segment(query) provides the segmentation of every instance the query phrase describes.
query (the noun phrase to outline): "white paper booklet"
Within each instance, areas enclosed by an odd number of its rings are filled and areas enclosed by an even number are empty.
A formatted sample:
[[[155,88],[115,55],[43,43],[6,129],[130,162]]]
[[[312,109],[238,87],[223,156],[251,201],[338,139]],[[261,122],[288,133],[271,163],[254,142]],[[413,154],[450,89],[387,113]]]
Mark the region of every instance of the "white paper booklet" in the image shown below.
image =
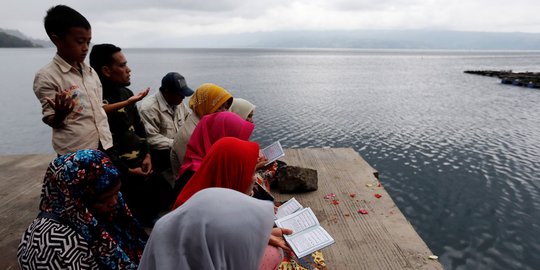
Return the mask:
[[[278,219],[284,217],[293,213],[301,209],[303,209],[303,206],[293,197],[286,202],[279,206],[275,215],[275,219]]]
[[[287,228],[293,230],[293,234],[283,236],[298,258],[303,257],[323,248],[335,243],[335,241],[325,229],[321,227],[319,222],[312,210],[309,208],[305,208],[289,215],[276,220],[275,222],[278,227],[283,228]]]
[[[284,156],[285,154],[279,141],[276,141],[268,146],[261,150],[262,154],[266,157],[268,161],[265,165],[267,165]]]

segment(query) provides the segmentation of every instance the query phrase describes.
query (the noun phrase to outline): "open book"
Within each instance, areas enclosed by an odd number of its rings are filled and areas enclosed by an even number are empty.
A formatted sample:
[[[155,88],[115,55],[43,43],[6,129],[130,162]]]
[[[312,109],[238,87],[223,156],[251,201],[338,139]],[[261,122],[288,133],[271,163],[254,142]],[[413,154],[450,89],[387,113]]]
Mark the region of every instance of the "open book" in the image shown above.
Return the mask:
[[[299,210],[303,209],[303,206],[293,197],[286,202],[279,206],[275,215],[275,219],[278,219],[284,217],[293,213]]]
[[[276,141],[268,146],[261,150],[262,154],[266,157],[268,161],[265,165],[267,165],[284,156],[285,154],[279,141]]]
[[[311,253],[335,243],[335,241],[325,229],[320,224],[311,208],[302,208],[304,209],[298,210],[291,214],[284,217],[278,218],[275,222],[278,227],[292,229],[294,234],[283,236],[298,258],[311,254]]]

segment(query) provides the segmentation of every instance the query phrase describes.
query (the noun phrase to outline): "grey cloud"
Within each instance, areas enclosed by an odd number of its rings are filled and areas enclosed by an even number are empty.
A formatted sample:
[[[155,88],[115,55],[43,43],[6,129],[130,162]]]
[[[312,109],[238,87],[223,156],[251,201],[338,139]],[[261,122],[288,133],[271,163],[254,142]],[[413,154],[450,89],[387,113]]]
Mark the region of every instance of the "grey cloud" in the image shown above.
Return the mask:
[[[202,36],[213,34],[229,34],[299,30],[344,30],[367,29],[442,29],[488,31],[510,31],[537,32],[539,19],[535,11],[538,5],[537,0],[516,0],[509,6],[506,0],[445,1],[441,0],[252,0],[119,0],[113,1],[99,0],[89,1],[63,0],[62,4],[73,7],[87,17],[95,30],[93,34],[96,42],[125,42],[135,46],[140,46],[157,41],[184,38],[189,35]],[[32,37],[46,39],[42,21],[47,9],[54,5],[56,1],[30,0],[1,0],[0,5],[0,27],[8,29],[16,29]]]
[[[119,1],[98,0],[81,2],[73,0],[65,1],[65,4],[74,8],[78,7],[86,12],[95,12],[106,13],[110,11],[123,11],[127,12],[135,10],[155,9],[168,10],[214,12],[223,12],[235,10],[238,6],[242,5],[243,0],[221,0],[209,1],[187,0],[159,0],[149,1],[141,0]],[[125,14],[129,17],[129,12]]]
[[[396,9],[414,6],[421,5],[427,1],[415,0],[382,0],[378,1],[366,0],[336,0],[327,4],[337,10],[344,11],[375,11],[392,9]]]

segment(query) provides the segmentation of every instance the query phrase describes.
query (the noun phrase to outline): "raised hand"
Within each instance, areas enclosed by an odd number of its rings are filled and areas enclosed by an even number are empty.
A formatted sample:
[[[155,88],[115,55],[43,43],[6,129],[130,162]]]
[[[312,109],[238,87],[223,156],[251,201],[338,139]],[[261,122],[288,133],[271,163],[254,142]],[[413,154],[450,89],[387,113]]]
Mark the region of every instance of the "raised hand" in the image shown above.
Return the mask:
[[[71,97],[68,96],[68,91],[65,90],[58,93],[56,93],[54,102],[51,98],[45,97],[45,98],[49,104],[54,110],[56,115],[57,115],[62,118],[62,120],[73,111],[74,107],[74,103]]]
[[[64,90],[56,94],[54,101],[50,98],[46,97],[45,98],[48,104],[52,107],[55,112],[54,115],[50,115],[43,121],[54,128],[58,128],[62,127],[65,119],[74,109],[74,102],[71,97],[68,96],[68,91]]]
[[[149,94],[150,88],[148,87],[143,91],[135,95],[130,97],[128,100],[129,103],[132,104],[133,104],[141,100]]]

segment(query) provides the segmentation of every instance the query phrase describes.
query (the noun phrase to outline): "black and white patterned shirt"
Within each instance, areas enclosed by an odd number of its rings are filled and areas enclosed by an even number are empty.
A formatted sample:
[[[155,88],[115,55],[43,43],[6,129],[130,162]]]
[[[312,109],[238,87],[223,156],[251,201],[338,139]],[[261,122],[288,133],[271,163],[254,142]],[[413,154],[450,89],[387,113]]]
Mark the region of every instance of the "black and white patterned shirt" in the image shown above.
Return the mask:
[[[17,253],[19,265],[21,269],[99,269],[98,265],[91,251],[87,242],[75,231],[69,226],[48,218],[36,218],[30,225],[22,237]]]

